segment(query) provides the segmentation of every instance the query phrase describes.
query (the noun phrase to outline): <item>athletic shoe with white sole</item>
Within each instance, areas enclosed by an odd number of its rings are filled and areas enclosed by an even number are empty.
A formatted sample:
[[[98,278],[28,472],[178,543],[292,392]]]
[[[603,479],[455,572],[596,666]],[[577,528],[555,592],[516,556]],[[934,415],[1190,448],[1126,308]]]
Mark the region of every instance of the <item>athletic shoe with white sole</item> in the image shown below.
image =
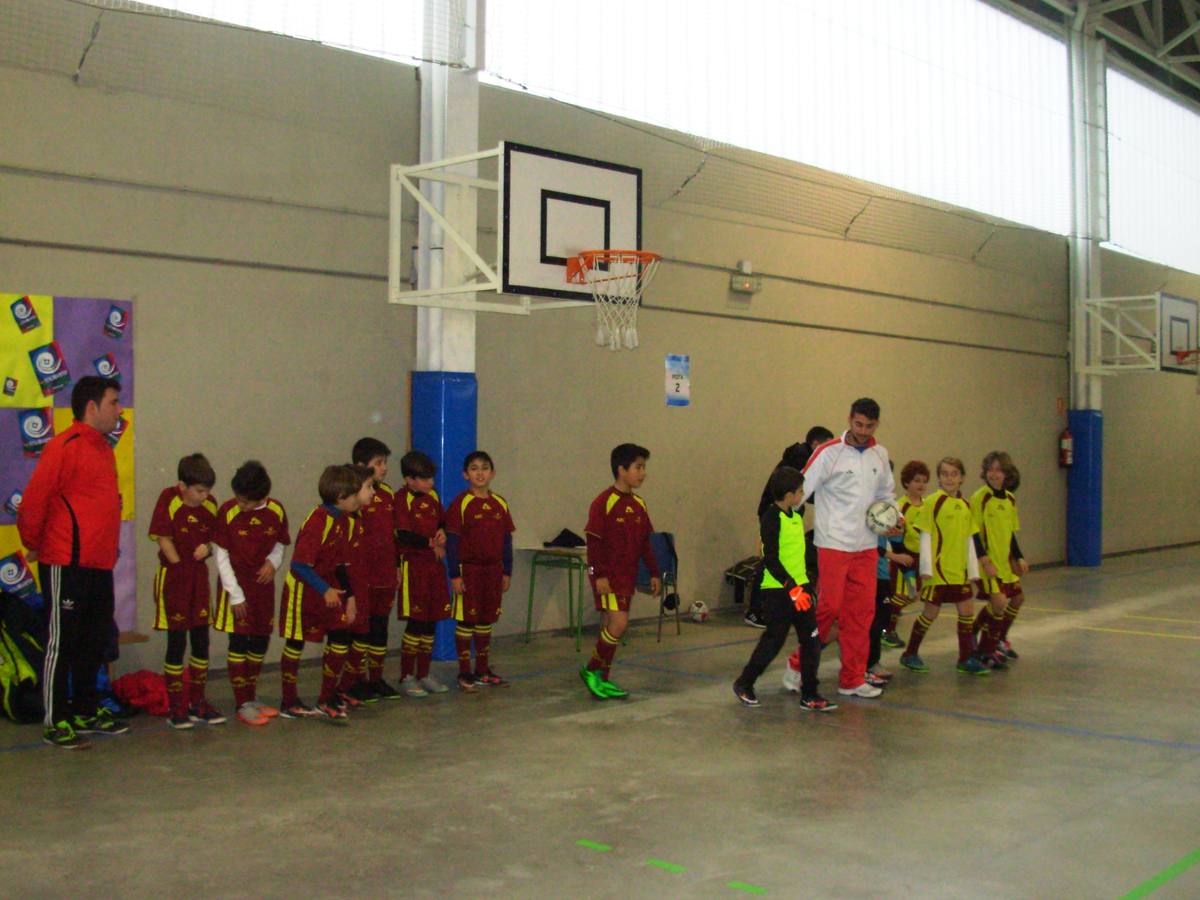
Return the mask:
[[[91,742],[86,738],[78,734],[68,722],[64,720],[54,725],[45,727],[43,733],[43,741],[51,746],[69,750],[82,750],[91,748]]]
[[[839,707],[837,703],[830,701],[819,695],[815,695],[811,697],[803,697],[800,701],[800,707],[805,710],[809,711],[830,712],[835,710]]]
[[[732,687],[733,691],[739,702],[746,706],[755,707],[761,705],[752,686],[743,684],[739,682],[735,682]]]
[[[403,678],[400,684],[399,689],[405,696],[413,698],[423,698],[428,696],[428,692],[416,678],[410,675]]]
[[[427,676],[419,680],[420,685],[428,693],[439,694],[448,692],[449,688],[432,676]]]
[[[879,697],[883,692],[881,688],[875,687],[865,682],[854,688],[838,688],[838,694],[845,696],[855,696],[860,698],[871,699]]]

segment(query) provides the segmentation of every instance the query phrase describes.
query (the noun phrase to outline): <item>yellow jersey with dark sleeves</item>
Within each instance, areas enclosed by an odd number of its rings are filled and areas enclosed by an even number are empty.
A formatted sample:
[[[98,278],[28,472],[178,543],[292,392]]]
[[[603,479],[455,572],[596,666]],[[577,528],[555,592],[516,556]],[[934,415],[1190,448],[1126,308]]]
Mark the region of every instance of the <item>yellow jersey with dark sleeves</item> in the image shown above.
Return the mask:
[[[1020,580],[1012,568],[1011,549],[1014,535],[1021,529],[1014,494],[1004,489],[996,492],[985,483],[971,497],[970,504],[976,527],[987,556],[996,567],[999,580],[1003,583],[1012,583]]]
[[[897,504],[900,511],[905,520],[905,527],[903,537],[903,547],[906,552],[917,555],[920,549],[920,533],[916,526],[916,519],[925,503],[920,506],[914,505],[909,497],[906,495],[901,497]]]
[[[931,562],[932,574],[929,583],[936,585],[964,585],[968,580],[969,541],[978,531],[968,502],[960,496],[951,496],[940,489],[925,499],[916,516],[917,530],[930,534],[931,544]]]

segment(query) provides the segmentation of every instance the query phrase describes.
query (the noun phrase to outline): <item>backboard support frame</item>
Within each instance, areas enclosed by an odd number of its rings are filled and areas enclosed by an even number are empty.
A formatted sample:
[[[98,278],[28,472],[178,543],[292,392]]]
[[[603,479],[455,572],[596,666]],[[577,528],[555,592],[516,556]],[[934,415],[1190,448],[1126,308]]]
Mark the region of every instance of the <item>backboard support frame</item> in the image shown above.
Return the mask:
[[[1076,360],[1075,371],[1079,374],[1108,376],[1128,372],[1181,372],[1192,375],[1192,370],[1173,363],[1173,324],[1187,323],[1185,346],[1195,346],[1195,331],[1200,328],[1200,303],[1160,291],[1153,294],[1091,298],[1083,301],[1087,334],[1088,360]],[[1186,318],[1178,318],[1173,311],[1167,311],[1168,303],[1173,310],[1181,308],[1188,310]]]

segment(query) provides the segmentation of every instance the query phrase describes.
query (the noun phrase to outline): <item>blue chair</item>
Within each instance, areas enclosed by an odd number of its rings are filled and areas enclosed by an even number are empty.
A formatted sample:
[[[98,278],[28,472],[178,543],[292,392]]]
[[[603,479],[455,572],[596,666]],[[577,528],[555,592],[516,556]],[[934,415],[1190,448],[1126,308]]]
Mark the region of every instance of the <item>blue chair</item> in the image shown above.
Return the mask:
[[[678,561],[673,533],[665,532],[655,532],[650,535],[651,548],[661,571],[659,575],[662,586],[658,616],[657,641],[661,642],[663,619],[670,611],[674,613],[677,634],[681,634],[680,617],[680,601],[677,591],[677,581]],[[638,590],[649,591],[651,575],[643,560],[639,560],[637,583]]]

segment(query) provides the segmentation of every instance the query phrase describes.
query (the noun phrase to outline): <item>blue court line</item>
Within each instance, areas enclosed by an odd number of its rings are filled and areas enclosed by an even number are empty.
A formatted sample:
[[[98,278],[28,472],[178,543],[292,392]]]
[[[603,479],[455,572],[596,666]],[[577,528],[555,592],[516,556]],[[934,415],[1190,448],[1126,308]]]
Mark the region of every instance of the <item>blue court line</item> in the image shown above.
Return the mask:
[[[629,668],[670,675],[723,682],[729,680],[727,676],[680,670],[628,661],[621,661],[620,668]]]

